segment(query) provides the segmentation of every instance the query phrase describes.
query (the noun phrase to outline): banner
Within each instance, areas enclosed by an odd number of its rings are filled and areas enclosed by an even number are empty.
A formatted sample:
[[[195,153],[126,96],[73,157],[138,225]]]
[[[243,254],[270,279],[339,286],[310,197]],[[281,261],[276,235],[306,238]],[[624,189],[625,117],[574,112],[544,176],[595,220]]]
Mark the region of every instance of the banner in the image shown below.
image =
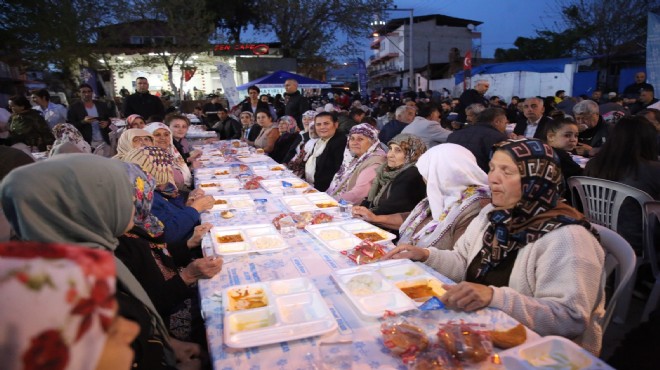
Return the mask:
[[[95,97],[99,97],[99,93],[97,83],[97,72],[93,69],[86,67],[81,68],[80,77],[81,83],[89,84],[92,88]]]
[[[367,72],[366,65],[364,60],[360,58],[357,58],[358,68],[358,85],[360,92],[363,96],[368,94],[367,89]]]
[[[660,84],[660,15],[648,12],[647,42],[646,57],[646,62],[647,82],[657,88]]]
[[[471,50],[467,50],[464,60],[463,67],[464,72],[463,91],[467,90],[470,86],[470,81],[472,65],[472,61]]]
[[[220,78],[220,83],[222,87],[225,97],[228,101],[228,104],[230,109],[239,103],[241,100],[236,87],[234,75],[234,71],[229,65],[225,63],[220,62],[216,64]]]

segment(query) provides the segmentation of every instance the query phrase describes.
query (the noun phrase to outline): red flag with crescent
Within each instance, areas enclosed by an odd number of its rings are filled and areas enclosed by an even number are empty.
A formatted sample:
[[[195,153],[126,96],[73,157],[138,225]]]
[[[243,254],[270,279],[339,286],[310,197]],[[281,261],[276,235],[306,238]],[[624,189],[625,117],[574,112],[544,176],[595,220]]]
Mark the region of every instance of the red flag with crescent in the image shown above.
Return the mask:
[[[187,82],[191,80],[194,75],[196,71],[196,68],[192,68],[184,70],[184,80]]]
[[[465,56],[464,61],[463,69],[466,70],[471,70],[472,68],[472,62],[471,51],[467,51]]]

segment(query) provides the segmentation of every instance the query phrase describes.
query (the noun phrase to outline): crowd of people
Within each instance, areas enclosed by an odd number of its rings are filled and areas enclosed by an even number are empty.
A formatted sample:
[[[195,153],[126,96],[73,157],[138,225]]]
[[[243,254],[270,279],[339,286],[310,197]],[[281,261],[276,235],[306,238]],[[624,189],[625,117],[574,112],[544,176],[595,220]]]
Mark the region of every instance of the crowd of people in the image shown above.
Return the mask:
[[[580,212],[570,206],[566,183],[570,176],[587,175],[629,184],[660,200],[660,111],[654,107],[653,87],[642,80],[626,91],[625,99],[613,95],[607,103],[593,97],[512,97],[510,104],[486,95],[491,83],[482,79],[456,99],[422,91],[403,97],[387,92],[367,98],[324,97],[312,102],[299,91],[296,80],[286,80],[284,100],[275,104],[255,86],[248,87],[248,97],[236,107],[226,107],[213,95],[209,103],[196,109],[196,117],[221,140],[240,140],[290,169],[294,174],[335,199],[353,204],[353,215],[397,234],[396,245],[384,258],[406,258],[422,262],[457,282],[441,299],[452,309],[471,311],[486,307],[498,308],[541,335],[558,335],[571,339],[596,355],[601,351],[605,296],[604,253],[595,230]],[[107,366],[193,369],[209,365],[205,361],[206,338],[195,287],[198,280],[215,276],[222,270],[222,258],[201,256],[199,245],[212,225],[200,223],[200,214],[213,208],[214,198],[195,186],[192,171],[200,165],[198,150],[193,150],[186,136],[191,123],[189,115],[166,111],[158,98],[150,94],[146,78],[136,79],[137,93],[126,96],[120,113],[93,99],[90,85],[79,86],[81,99],[67,110],[51,106],[44,91],[34,93],[35,110],[24,95],[10,98],[11,114],[0,150],[0,197],[3,215],[0,219],[0,241],[17,240],[0,246],[0,291],[6,292],[2,312],[15,312],[36,280],[45,277],[58,289],[48,292],[30,291],[58,316],[31,326],[24,315],[2,317],[20,329],[13,359],[24,362],[38,337],[66,349],[66,361]],[[641,209],[628,205],[617,229],[640,254],[641,247]],[[82,314],[65,308],[81,301],[87,302],[83,319],[67,317]],[[59,322],[81,322],[76,336],[64,331]],[[42,361],[63,361],[61,352],[45,351]],[[572,159],[575,154],[591,158],[584,170]],[[30,153],[48,151],[48,159],[35,163]],[[114,116],[123,116],[124,127],[111,123]],[[69,281],[75,292],[64,292],[63,281]],[[129,344],[136,355],[126,359]],[[94,349],[82,355],[83,345]]]

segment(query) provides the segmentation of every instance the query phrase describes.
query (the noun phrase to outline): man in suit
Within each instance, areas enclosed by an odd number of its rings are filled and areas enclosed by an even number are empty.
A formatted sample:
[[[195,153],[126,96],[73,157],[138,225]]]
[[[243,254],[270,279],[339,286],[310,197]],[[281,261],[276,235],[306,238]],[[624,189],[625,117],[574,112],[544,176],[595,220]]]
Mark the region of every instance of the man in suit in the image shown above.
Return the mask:
[[[146,120],[153,116],[154,116],[162,120],[165,114],[165,108],[161,100],[156,96],[150,94],[148,80],[144,77],[138,77],[136,80],[136,92],[133,94],[125,98],[122,115],[126,117],[132,114],[138,114]]]
[[[338,121],[336,115],[329,112],[322,112],[315,116],[315,129],[319,139],[315,144],[311,154],[305,165],[305,177],[308,182],[314,185],[317,190],[322,191],[327,190],[334,176],[339,169],[343,160],[343,156],[347,141],[347,137],[338,131]]]
[[[285,95],[288,99],[286,102],[285,111],[285,115],[294,117],[298,126],[301,130],[303,129],[302,122],[302,114],[311,108],[310,101],[298,91],[298,82],[294,79],[287,79],[284,85],[285,91]]]
[[[489,80],[482,80],[484,79],[476,81],[475,87],[473,89],[469,89],[463,92],[459,98],[459,102],[455,109],[459,116],[458,119],[459,122],[466,122],[466,114],[465,109],[469,106],[476,103],[481,104],[485,107],[489,107],[489,100],[485,98],[485,94],[488,90],[490,86]]]
[[[545,111],[543,100],[537,97],[526,98],[523,104],[523,112],[524,118],[517,122],[513,132],[516,135],[520,137],[533,138],[545,140],[545,125],[552,120],[552,119],[543,115]]]
[[[79,86],[79,91],[81,100],[72,104],[68,110],[67,121],[76,127],[80,132],[84,140],[88,142],[93,150],[103,143],[110,145],[109,132],[110,117],[114,117],[115,113],[111,111],[106,103],[93,100],[93,88],[88,84],[84,83]]]

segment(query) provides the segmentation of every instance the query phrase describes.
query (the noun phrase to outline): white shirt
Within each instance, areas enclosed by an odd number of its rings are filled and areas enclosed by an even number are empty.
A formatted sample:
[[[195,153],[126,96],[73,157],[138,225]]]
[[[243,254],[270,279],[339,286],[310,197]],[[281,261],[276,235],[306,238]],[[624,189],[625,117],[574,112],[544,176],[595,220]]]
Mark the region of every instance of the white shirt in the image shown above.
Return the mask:
[[[316,169],[316,158],[322,154],[326,147],[329,139],[319,139],[315,144],[313,149],[312,154],[308,159],[305,165],[305,175],[307,183],[314,184],[314,177]]]
[[[49,127],[51,129],[58,123],[67,123],[67,108],[62,105],[49,102],[47,107],[45,109],[38,105],[37,105],[32,108],[40,112],[41,112]]]
[[[539,118],[539,119],[534,122],[527,122],[527,126],[523,135],[527,138],[534,138],[534,136],[537,130],[538,126],[539,123],[542,117]]]

